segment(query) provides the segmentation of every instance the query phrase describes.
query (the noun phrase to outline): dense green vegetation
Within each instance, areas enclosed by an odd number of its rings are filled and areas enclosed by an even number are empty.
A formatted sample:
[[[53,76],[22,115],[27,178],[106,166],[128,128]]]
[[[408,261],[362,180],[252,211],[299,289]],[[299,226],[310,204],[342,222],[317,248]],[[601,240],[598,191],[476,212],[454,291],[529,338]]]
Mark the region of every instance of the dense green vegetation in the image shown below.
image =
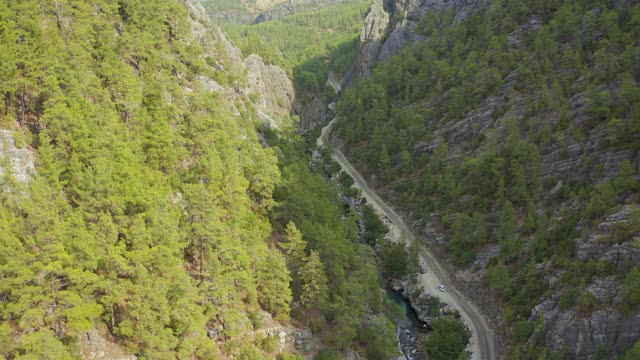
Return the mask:
[[[469,342],[469,335],[462,322],[454,320],[441,318],[433,320],[433,331],[429,337],[426,345],[430,359],[439,360],[451,360],[466,359],[467,357],[464,350]]]
[[[310,255],[304,259],[295,282],[310,279],[300,287],[293,286],[295,299],[300,292],[300,308],[293,311],[294,317],[317,331],[321,329],[326,343],[335,350],[343,350],[355,341],[365,348],[366,353],[388,358],[398,350],[395,341],[395,327],[385,316],[374,321],[363,321],[369,312],[379,313],[383,311],[385,301],[380,292],[381,282],[377,270],[377,260],[375,252],[369,245],[358,242],[356,221],[360,217],[352,207],[345,211],[338,196],[339,184],[327,181],[322,166],[316,166],[314,170],[309,168],[305,142],[292,132],[288,137],[268,131],[268,143],[281,149],[283,155],[280,164],[284,183],[275,189],[274,198],[283,205],[277,208],[274,214],[274,224],[294,223],[299,228]],[[330,350],[319,358],[330,357]],[[316,291],[324,287],[327,291]]]
[[[638,272],[631,263],[615,268],[597,260],[585,263],[575,258],[575,240],[582,235],[575,228],[582,217],[591,227],[622,204],[637,204],[638,174],[628,161],[622,163],[618,174],[604,174],[595,157],[586,156],[580,166],[589,177],[580,181],[570,176],[542,178],[542,158],[557,153],[560,159],[568,159],[570,142],[584,149],[597,138],[596,151],[623,153],[629,159],[640,150],[640,52],[637,46],[640,36],[640,4],[616,8],[608,1],[569,1],[547,2],[516,0],[494,1],[456,23],[452,11],[430,12],[419,22],[417,31],[427,39],[406,48],[390,62],[377,65],[369,78],[357,84],[338,101],[339,122],[335,126],[350,156],[378,179],[378,185],[395,184],[394,190],[420,218],[435,212],[451,236],[446,248],[456,266],[466,267],[474,263],[476,252],[491,242],[501,245],[499,256],[491,261],[486,279],[505,301],[505,319],[516,330],[511,358],[535,358],[546,351],[540,337],[526,343],[533,325],[516,319],[528,318],[540,297],[552,291],[543,276],[552,269],[566,270],[567,277],[554,286],[583,286],[595,277],[616,275],[623,284],[624,300],[620,310],[638,312]],[[609,304],[600,304],[589,292],[566,296],[562,306],[588,312]],[[460,133],[454,126],[477,108],[493,112],[493,124],[470,121]],[[640,230],[638,224],[631,220],[612,241],[622,242]],[[520,25],[534,22],[533,15],[541,26],[522,31]],[[550,190],[561,180],[561,188],[551,196]],[[550,266],[537,269],[536,264],[548,262]]]
[[[229,11],[241,13],[249,13],[249,8],[245,5],[243,1],[239,0],[209,0],[207,1],[200,1],[203,5],[207,11],[209,13],[224,12]]]
[[[217,44],[214,32],[204,35],[209,42],[191,37],[188,12],[183,3],[171,0],[19,1],[0,0],[0,127],[13,130],[18,145],[37,151],[37,172],[28,184],[16,182],[7,159],[3,159],[0,198],[0,359],[71,359],[79,357],[78,335],[95,328],[110,335],[130,353],[146,359],[200,358],[213,360],[221,353],[243,359],[273,358],[277,339],[245,336],[261,326],[263,309],[281,323],[302,322],[313,327],[330,347],[340,350],[359,343],[369,352],[386,356],[396,350],[388,345],[395,334],[386,317],[371,323],[366,314],[383,311],[374,250],[355,241],[355,213],[344,214],[335,187],[308,168],[302,144],[294,135],[271,141],[283,149],[265,147],[259,142],[250,99],[237,98],[242,113],[234,115],[226,98],[207,91],[201,82],[204,76],[217,80],[221,85],[242,84],[245,78],[221,48],[202,49],[203,44]]]
[[[216,345],[206,334],[207,325],[223,324],[223,337],[231,337],[247,329],[243,319],[246,313],[262,308],[286,320],[291,299],[284,256],[267,243],[272,231],[267,215],[273,206],[272,193],[280,177],[273,151],[259,145],[251,116],[232,117],[224,100],[203,90],[195,76],[217,76],[204,60],[204,53],[197,43],[190,43],[187,9],[173,1],[131,1],[78,2],[2,1],[0,18],[3,53],[1,124],[24,136],[26,145],[39,152],[37,175],[23,191],[2,191],[1,200],[0,314],[3,328],[14,331],[2,351],[3,357],[77,358],[76,335],[95,326],[104,326],[127,350],[147,358],[216,357]],[[19,187],[8,174],[3,180],[4,186]],[[221,52],[219,62],[228,61]]]
[[[370,3],[363,0],[346,0],[338,4],[307,10],[278,19],[254,25],[225,25],[224,29],[229,33],[245,54],[258,54],[268,63],[276,64],[290,71],[299,90],[322,92],[330,70],[342,76],[349,70],[355,59],[359,43],[359,35],[364,15]]]

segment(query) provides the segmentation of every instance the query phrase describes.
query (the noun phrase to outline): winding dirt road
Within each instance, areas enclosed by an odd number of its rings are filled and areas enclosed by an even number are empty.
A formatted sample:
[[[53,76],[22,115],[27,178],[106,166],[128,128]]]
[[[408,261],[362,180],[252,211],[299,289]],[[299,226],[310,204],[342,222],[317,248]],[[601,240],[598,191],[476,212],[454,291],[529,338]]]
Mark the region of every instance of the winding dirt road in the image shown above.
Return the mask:
[[[418,280],[424,289],[441,300],[459,311],[465,324],[471,331],[471,337],[468,349],[472,354],[471,360],[497,360],[495,335],[489,323],[479,309],[452,285],[443,269],[429,249],[425,245],[420,244],[420,261],[422,268],[427,272],[418,276]],[[417,241],[415,237],[399,215],[370,189],[364,179],[339,150],[334,148],[332,156],[340,165],[342,169],[354,179],[354,186],[362,190],[362,194],[378,213],[385,220],[391,231],[392,240],[397,241],[403,240],[411,243]],[[316,142],[318,147],[323,148],[328,142],[328,137],[335,119],[324,127]],[[440,284],[446,285],[446,292],[439,292],[436,287]]]

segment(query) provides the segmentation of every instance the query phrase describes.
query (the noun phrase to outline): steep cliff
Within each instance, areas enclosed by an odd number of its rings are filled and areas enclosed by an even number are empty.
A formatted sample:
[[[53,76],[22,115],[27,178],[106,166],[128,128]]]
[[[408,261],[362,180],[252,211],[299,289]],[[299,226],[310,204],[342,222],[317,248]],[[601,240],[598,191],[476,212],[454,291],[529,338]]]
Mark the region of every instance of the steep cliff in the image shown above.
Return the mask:
[[[224,64],[218,61],[214,65],[221,71],[228,71],[241,74],[246,74],[246,78],[236,80],[232,87],[222,87],[214,80],[203,75],[199,79],[209,91],[223,92],[230,104],[243,106],[247,100],[255,107],[260,120],[271,127],[278,128],[291,125],[288,118],[292,112],[295,101],[295,94],[292,83],[284,70],[273,65],[266,65],[258,55],[248,53],[245,59],[242,53],[238,47],[226,38],[225,34],[217,27],[211,24],[207,13],[202,5],[194,3],[191,6],[191,24],[193,36],[207,52],[206,56],[212,59],[216,58],[215,49],[223,49],[230,61]],[[210,37],[211,32],[216,37]],[[231,69],[224,68],[229,65]],[[237,107],[234,112],[238,113]]]
[[[638,187],[640,111],[638,23],[640,7],[628,1],[544,4],[532,1],[399,1],[374,1],[363,30],[360,58],[356,65],[365,81],[356,84],[338,103],[338,114],[344,121],[338,126],[344,147],[384,194],[406,211],[433,250],[450,258],[452,278],[493,318],[504,342],[506,356],[535,358],[535,351],[560,358],[617,358],[639,341],[638,299],[631,295],[636,289],[637,240],[640,233]]]
[[[338,4],[343,0],[288,0],[281,3],[271,5],[262,9],[259,15],[255,18],[254,23],[259,23],[275,19],[281,18],[290,14],[308,9],[316,9],[323,6]]]
[[[365,23],[360,36],[360,49],[357,67],[357,75],[363,78],[368,76],[371,69],[379,59],[380,50],[384,42],[385,37],[390,25],[390,16],[384,8],[383,0],[374,0],[368,14],[365,19]]]
[[[367,77],[372,67],[378,62],[386,62],[396,55],[406,46],[425,39],[425,37],[416,32],[416,27],[424,15],[429,12],[453,11],[456,21],[462,20],[476,8],[486,1],[480,0],[455,0],[451,1],[443,0],[374,0],[365,21],[361,37],[361,44],[360,59],[357,65],[360,77]]]

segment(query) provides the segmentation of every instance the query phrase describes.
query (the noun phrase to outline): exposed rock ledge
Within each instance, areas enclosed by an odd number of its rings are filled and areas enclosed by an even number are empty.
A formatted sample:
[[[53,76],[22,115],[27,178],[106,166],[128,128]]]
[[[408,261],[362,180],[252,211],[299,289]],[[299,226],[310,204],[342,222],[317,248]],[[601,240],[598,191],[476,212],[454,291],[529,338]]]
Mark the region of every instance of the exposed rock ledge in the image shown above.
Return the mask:
[[[35,173],[35,166],[34,162],[35,156],[33,152],[26,148],[22,149],[16,147],[12,131],[8,130],[0,130],[0,177],[4,176],[6,172],[5,166],[10,163],[12,166],[11,172],[16,181],[23,183],[27,183]]]

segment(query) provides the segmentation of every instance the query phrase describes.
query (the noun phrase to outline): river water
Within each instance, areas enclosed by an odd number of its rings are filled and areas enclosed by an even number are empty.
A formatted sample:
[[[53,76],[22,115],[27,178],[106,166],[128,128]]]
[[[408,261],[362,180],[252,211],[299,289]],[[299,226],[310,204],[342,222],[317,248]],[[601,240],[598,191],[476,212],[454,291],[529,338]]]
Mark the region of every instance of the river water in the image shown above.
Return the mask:
[[[427,332],[428,330],[425,324],[419,320],[418,316],[414,309],[412,308],[408,299],[404,298],[401,293],[388,288],[385,290],[390,299],[400,307],[402,308],[402,317],[397,323],[399,346],[404,356],[404,359],[411,360],[419,360],[424,358],[424,355],[420,353],[418,344],[421,340],[421,335]]]

